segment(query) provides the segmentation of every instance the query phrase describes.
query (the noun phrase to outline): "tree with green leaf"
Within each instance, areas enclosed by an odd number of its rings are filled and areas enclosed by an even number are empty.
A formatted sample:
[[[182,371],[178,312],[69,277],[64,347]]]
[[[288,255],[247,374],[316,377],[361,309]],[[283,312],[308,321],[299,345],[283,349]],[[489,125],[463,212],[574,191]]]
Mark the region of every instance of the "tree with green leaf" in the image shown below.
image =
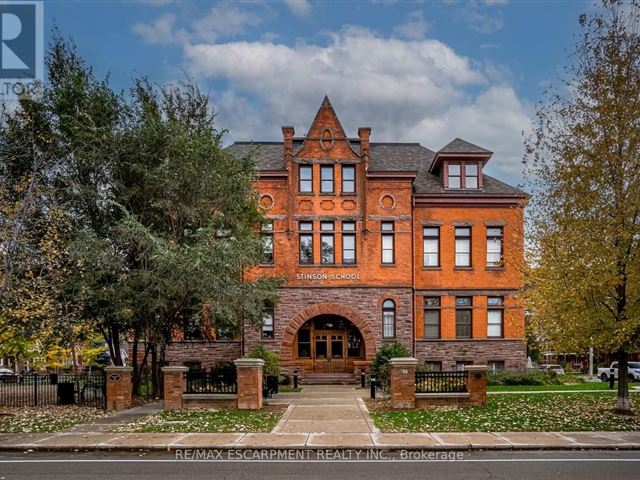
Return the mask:
[[[573,48],[562,86],[559,90],[552,90],[538,110],[535,132],[527,144],[526,166],[532,198],[529,223],[530,268],[525,292],[532,315],[532,326],[537,337],[553,348],[566,351],[585,351],[592,346],[598,350],[617,353],[620,368],[617,409],[621,412],[630,412],[627,373],[628,353],[640,348],[640,174],[640,9],[637,1],[605,0],[594,14],[579,16],[580,33]]]

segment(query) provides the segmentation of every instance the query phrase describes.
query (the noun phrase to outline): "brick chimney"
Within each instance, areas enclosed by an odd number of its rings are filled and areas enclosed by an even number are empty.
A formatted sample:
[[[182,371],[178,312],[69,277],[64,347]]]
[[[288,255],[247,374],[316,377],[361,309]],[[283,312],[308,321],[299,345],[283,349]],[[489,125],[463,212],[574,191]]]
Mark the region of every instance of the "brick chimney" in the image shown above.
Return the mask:
[[[369,140],[371,132],[371,127],[360,127],[358,130],[358,136],[360,139],[360,149],[361,155],[364,159],[364,163],[365,171],[367,171],[369,166],[370,151],[369,146]]]
[[[293,138],[295,134],[295,130],[293,126],[283,126],[282,130],[284,141],[284,149],[283,153],[285,161],[285,164],[289,164],[291,157],[293,153],[292,151],[293,147]]]

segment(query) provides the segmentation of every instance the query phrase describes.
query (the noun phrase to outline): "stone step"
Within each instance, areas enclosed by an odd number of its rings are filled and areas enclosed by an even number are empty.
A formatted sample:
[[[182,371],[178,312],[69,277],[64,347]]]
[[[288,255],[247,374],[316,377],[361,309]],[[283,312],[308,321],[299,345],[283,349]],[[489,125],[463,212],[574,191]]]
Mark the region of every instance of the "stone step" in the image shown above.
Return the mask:
[[[310,385],[344,385],[357,384],[358,380],[351,374],[343,373],[316,373],[314,374],[305,374],[300,383]]]

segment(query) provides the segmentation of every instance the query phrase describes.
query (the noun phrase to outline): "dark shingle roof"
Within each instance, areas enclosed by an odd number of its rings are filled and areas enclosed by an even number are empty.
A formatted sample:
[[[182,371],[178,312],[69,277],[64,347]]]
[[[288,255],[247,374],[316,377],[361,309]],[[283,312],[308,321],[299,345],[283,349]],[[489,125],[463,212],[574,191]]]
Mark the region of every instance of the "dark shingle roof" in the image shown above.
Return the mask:
[[[492,153],[490,151],[478,146],[459,138],[455,138],[454,140],[441,149],[440,149],[438,153]]]
[[[417,175],[413,185],[415,194],[450,194],[453,192],[445,190],[440,176],[429,172],[429,167],[437,153],[417,143],[370,143],[370,172],[395,172],[416,171]],[[257,154],[258,166],[260,170],[283,170],[283,142],[237,142],[225,149],[236,156],[244,156],[255,150]],[[485,174],[483,174],[483,192],[459,190],[454,193],[473,194],[487,194],[525,196],[524,192]],[[446,148],[458,141],[476,148],[472,153],[491,153],[486,150],[456,138]],[[296,146],[294,141],[294,152]]]
[[[258,166],[260,170],[284,170],[283,159],[283,142],[237,142],[224,149],[237,157],[244,157],[256,151]]]

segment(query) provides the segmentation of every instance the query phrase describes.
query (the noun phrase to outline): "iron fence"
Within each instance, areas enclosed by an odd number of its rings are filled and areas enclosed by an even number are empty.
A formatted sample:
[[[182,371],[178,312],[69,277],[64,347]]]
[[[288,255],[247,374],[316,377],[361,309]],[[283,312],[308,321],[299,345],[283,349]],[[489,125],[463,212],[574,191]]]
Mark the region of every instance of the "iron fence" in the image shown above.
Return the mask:
[[[221,371],[214,371],[208,372],[201,369],[196,371],[190,371],[186,372],[186,386],[185,393],[190,394],[237,394],[237,385],[235,372]]]
[[[101,372],[92,374],[52,374],[42,375],[34,374],[22,375],[0,376],[0,406],[13,407],[41,406],[50,405],[76,405],[100,408],[106,408],[106,396],[105,377]]]
[[[416,393],[458,393],[467,392],[467,372],[461,371],[455,371],[453,372],[416,372],[415,378],[416,388]]]

